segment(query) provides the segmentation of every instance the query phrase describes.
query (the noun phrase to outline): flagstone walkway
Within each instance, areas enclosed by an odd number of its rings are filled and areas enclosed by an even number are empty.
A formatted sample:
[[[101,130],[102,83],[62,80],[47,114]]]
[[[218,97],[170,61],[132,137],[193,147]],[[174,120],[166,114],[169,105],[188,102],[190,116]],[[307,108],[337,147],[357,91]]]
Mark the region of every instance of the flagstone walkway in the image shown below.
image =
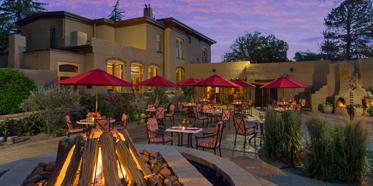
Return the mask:
[[[277,185],[302,185],[306,186],[310,185],[315,186],[321,186],[342,185],[338,184],[328,183],[305,177],[293,174],[268,164],[261,160],[258,155],[258,152],[260,148],[259,142],[259,138],[256,139],[256,146],[246,144],[246,149],[243,148],[243,137],[237,136],[237,145],[234,145],[234,136],[235,130],[232,124],[230,130],[226,127],[224,131],[221,149],[222,151],[222,157],[230,160],[235,163],[248,172],[255,176],[258,181],[264,186]],[[15,163],[15,161],[27,158],[38,156],[49,153],[56,152],[59,140],[65,137],[65,136],[32,143],[15,146],[0,150],[0,173],[12,167]],[[137,121],[133,121],[129,123],[127,130],[135,143],[140,144],[146,143],[146,136],[144,132],[143,124],[137,127]],[[324,114],[324,117],[331,120],[335,120],[348,119],[348,116],[343,116],[331,114],[330,115]],[[214,127],[204,127],[204,132],[213,132]],[[369,122],[373,123],[373,117],[361,117]],[[253,114],[253,118],[258,118],[258,110],[254,110]],[[183,118],[181,117],[176,117],[174,122],[179,123]],[[310,113],[306,112],[302,115],[304,119],[310,116]],[[213,153],[213,150],[207,150],[205,151]],[[168,122],[167,127],[172,126]],[[189,118],[190,121],[193,121],[193,118]],[[193,139],[193,144],[195,144],[195,139]],[[177,143],[175,138],[174,144]],[[187,142],[185,138],[183,142]],[[202,136],[202,133],[197,135]],[[74,135],[71,136],[73,139]]]

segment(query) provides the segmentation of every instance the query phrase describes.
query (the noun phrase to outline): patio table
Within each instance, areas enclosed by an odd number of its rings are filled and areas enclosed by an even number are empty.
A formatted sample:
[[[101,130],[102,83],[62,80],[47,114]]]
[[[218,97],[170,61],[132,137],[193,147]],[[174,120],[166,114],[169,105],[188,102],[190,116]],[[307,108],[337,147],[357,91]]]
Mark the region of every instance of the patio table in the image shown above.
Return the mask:
[[[176,132],[178,135],[178,145],[181,146],[183,145],[183,133],[187,133],[188,135],[188,142],[187,146],[193,148],[194,148],[192,144],[192,135],[200,132],[204,130],[202,128],[194,127],[186,127],[185,129],[177,127],[178,126],[174,126],[170,128],[168,128],[164,131],[169,132],[171,132],[171,136],[173,137],[173,132]],[[180,133],[181,135],[178,134]]]
[[[259,124],[260,128],[260,134],[261,132],[260,136],[261,140],[260,138],[260,144],[262,144],[262,140],[264,135],[263,134],[264,130],[263,129],[263,124],[265,120],[266,119],[256,119],[252,120],[247,120],[245,121],[256,123],[257,127]]]
[[[242,106],[242,102],[238,102],[240,103],[232,103],[233,106],[234,104],[235,110],[235,114],[237,114],[237,111],[240,106]]]
[[[188,115],[187,113],[188,116],[193,115],[194,115],[193,108],[194,107],[196,107],[196,104],[187,104],[183,105],[183,107],[187,107],[188,109]]]
[[[210,114],[212,114],[214,117],[216,123],[216,115],[218,114],[222,114],[222,110],[204,110],[203,113]],[[213,123],[212,120],[212,116],[211,119],[211,123]]]
[[[87,119],[84,119],[77,121],[76,124],[85,125],[87,128],[87,132],[86,130],[87,136],[88,137],[89,137],[90,129],[90,125],[94,124],[95,123],[91,120]],[[114,123],[115,121],[116,120],[111,118],[109,121],[109,125],[110,123]],[[110,129],[110,124],[109,127]]]

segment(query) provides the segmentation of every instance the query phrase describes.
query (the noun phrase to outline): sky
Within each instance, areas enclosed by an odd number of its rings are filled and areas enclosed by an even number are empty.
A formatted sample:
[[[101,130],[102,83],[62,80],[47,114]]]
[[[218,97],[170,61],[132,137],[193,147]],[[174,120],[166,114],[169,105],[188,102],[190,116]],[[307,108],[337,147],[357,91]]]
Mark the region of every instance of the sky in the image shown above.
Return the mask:
[[[124,11],[125,19],[142,17],[145,4],[151,4],[156,19],[168,17],[173,17],[217,42],[216,44],[212,45],[211,54],[211,62],[221,62],[224,54],[228,51],[230,46],[237,37],[245,35],[246,32],[252,33],[256,31],[260,32],[265,36],[272,34],[277,38],[285,41],[289,44],[288,58],[292,59],[297,51],[304,51],[319,52],[319,45],[323,39],[322,32],[325,28],[324,24],[324,19],[336,5],[330,1],[321,3],[317,0],[120,0],[119,7]],[[46,6],[48,11],[67,11],[92,19],[107,18],[116,2],[116,0],[39,0],[39,2],[46,2],[50,4]]]

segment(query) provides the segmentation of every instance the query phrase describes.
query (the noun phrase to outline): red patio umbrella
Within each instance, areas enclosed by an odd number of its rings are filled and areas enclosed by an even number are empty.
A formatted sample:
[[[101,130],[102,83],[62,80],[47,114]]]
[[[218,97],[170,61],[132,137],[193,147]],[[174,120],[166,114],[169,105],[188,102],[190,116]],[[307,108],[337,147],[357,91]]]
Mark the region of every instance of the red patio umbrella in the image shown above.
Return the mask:
[[[179,87],[178,85],[173,83],[162,77],[158,75],[143,81],[136,84],[134,85],[137,86],[144,86],[161,87],[171,87],[175,88]],[[156,100],[158,97],[158,88],[157,91]]]
[[[255,87],[255,86],[240,79],[238,79],[234,81],[233,82],[241,86],[246,88],[251,87]],[[251,97],[251,92],[250,95],[249,97]],[[247,93],[247,89],[245,89],[246,91]],[[246,100],[247,102],[247,99]]]
[[[209,86],[216,87],[243,87],[226,79],[222,78],[222,77],[215,74],[216,75],[210,76],[210,77],[199,82],[193,85],[194,86],[198,86],[205,87]]]
[[[234,81],[233,82],[241,86],[242,87],[255,87],[255,86],[249,83],[245,82],[240,79],[238,79]]]
[[[226,79],[222,78],[222,77],[215,74],[216,75],[210,76],[210,77],[199,82],[194,84],[193,86],[198,86],[205,87],[209,86],[218,87],[243,87]]]
[[[261,88],[283,88],[283,98],[284,96],[284,88],[311,88],[310,86],[300,83],[289,78],[284,76],[281,77],[267,84],[260,87]]]
[[[197,81],[199,80],[192,78],[194,77],[192,77],[188,79],[180,82],[178,83],[177,84],[177,85],[182,86],[192,86],[200,81]]]
[[[193,86],[194,84],[199,82],[198,80],[193,78],[193,77],[190,78],[181,82],[177,83],[177,85],[182,86]],[[193,94],[193,88],[192,88],[191,92],[192,90],[192,96]],[[193,100],[192,101],[193,103]]]
[[[53,84],[68,85],[84,85],[97,86],[96,89],[96,112],[97,114],[98,100],[98,86],[134,86],[134,85],[114,76],[98,68],[96,69],[70,78],[60,81],[56,82]]]

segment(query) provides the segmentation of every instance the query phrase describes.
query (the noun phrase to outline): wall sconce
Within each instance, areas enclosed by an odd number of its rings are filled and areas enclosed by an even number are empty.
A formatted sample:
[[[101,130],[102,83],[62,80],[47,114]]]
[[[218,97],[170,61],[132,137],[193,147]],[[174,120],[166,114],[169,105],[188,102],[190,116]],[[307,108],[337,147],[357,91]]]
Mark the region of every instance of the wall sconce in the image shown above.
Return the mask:
[[[246,81],[246,78],[243,78],[244,81]]]
[[[37,57],[37,54],[35,52],[34,56]]]
[[[213,69],[214,74],[215,73],[215,69]]]
[[[290,68],[290,72],[293,72],[294,69],[292,68]]]

